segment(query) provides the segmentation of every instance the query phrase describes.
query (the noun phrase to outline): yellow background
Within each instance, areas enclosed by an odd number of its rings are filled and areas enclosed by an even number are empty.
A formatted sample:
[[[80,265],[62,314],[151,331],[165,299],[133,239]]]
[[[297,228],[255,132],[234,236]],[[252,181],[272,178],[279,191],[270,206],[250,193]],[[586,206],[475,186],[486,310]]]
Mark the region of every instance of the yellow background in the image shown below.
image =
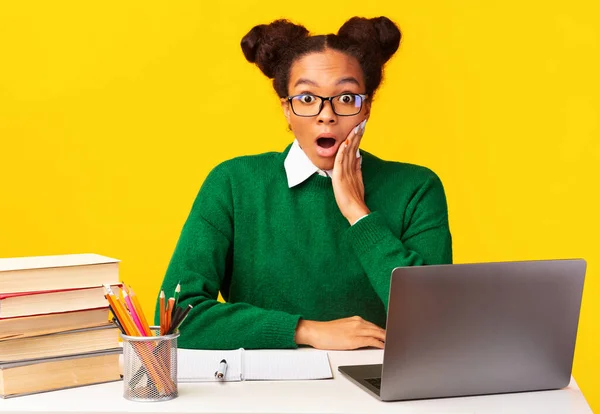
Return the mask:
[[[335,32],[348,17],[386,15],[400,24],[404,34],[401,50],[388,66],[384,85],[376,99],[362,147],[382,157],[426,165],[440,174],[447,191],[456,262],[584,257],[589,263],[574,368],[574,374],[592,407],[600,411],[600,332],[596,318],[600,313],[599,185],[600,171],[600,68],[599,3],[594,0],[551,1],[496,1],[370,2],[349,0],[286,2],[276,1],[232,2],[140,0],[92,2],[64,1],[5,1],[0,4],[0,257],[94,252],[122,259],[121,275],[144,299],[144,309],[151,315],[158,287],[196,192],[210,169],[221,161],[238,155],[283,149],[292,139],[269,81],[242,57],[239,40],[254,25],[285,16],[304,24],[313,32]]]

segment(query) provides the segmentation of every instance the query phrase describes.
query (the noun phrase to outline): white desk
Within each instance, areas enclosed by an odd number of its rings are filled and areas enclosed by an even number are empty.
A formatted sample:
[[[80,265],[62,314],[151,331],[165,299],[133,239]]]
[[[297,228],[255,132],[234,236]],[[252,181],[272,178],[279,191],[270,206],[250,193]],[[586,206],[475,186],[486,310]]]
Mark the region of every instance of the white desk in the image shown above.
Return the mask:
[[[566,389],[550,391],[400,402],[380,402],[350,382],[336,370],[339,365],[382,363],[382,350],[361,350],[329,353],[335,380],[284,382],[247,382],[179,384],[179,397],[171,401],[154,403],[131,402],[122,398],[123,382],[116,382],[9,399],[0,401],[0,413],[37,413],[67,414],[72,413],[108,414],[125,413],[330,413],[524,413],[528,414],[539,413],[548,414],[593,413],[574,380]]]

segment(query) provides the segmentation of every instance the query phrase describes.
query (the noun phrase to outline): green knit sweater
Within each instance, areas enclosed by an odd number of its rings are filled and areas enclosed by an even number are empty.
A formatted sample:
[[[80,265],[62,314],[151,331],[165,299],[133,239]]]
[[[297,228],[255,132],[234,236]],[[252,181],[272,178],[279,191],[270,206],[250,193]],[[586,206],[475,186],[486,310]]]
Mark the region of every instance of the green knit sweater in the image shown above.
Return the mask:
[[[161,288],[169,297],[179,281],[181,285],[180,306],[194,305],[180,330],[179,346],[183,348],[218,349],[253,348],[295,348],[294,333],[299,319],[326,321],[357,315],[380,326],[385,327],[391,271],[396,267],[451,263],[452,253],[446,199],[441,181],[430,169],[410,164],[384,161],[364,151],[362,166],[366,204],[372,212],[353,226],[342,216],[336,203],[330,178],[316,174],[297,186],[288,188],[284,162],[290,146],[283,152],[241,157],[224,162],[212,170],[201,187],[178,241]],[[217,302],[219,290],[227,303]]]

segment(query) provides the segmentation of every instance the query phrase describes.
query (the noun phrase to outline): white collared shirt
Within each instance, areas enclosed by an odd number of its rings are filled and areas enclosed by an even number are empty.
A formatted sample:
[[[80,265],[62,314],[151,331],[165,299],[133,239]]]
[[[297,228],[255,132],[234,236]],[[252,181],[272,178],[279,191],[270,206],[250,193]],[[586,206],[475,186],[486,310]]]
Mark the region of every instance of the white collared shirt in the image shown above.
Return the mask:
[[[284,162],[284,165],[288,182],[288,187],[291,188],[304,182],[311,176],[316,173],[322,176],[332,177],[333,170],[321,170],[312,163],[306,154],[301,148],[297,140],[294,141]],[[359,158],[361,157],[359,148],[357,150],[356,157]],[[362,159],[360,161],[362,164]]]
[[[316,167],[301,148],[297,140],[294,141],[288,153],[284,162],[284,165],[288,182],[288,187],[291,188],[300,184],[316,173],[323,176],[331,176],[332,170],[327,172]]]
[[[322,176],[332,177],[333,170],[322,170],[314,165],[300,146],[297,140],[294,140],[284,162],[284,166],[286,173],[289,188],[292,188],[302,183],[316,173]],[[357,149],[356,158],[361,157],[360,150]],[[367,215],[365,215],[352,224],[355,224]],[[362,164],[362,157],[360,161]]]

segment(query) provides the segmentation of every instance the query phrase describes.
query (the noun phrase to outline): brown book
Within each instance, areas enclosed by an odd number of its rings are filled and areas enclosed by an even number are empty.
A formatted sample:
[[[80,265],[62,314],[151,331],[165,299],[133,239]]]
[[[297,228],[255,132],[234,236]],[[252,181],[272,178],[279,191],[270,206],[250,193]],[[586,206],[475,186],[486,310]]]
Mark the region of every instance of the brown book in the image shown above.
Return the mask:
[[[31,292],[0,295],[0,318],[4,318],[24,316],[54,313],[103,307],[108,305],[105,295],[104,287],[96,287],[94,288],[70,289],[62,290]],[[114,285],[110,287],[115,291],[115,295],[119,295],[119,285]]]
[[[119,357],[122,352],[121,348],[97,353],[80,354],[75,356],[41,359],[14,363],[0,364],[0,397],[4,398],[81,386],[120,380]]]
[[[119,260],[95,254],[73,254],[71,255],[45,256],[9,258],[0,258],[0,294],[80,288],[119,284]]]
[[[0,318],[0,341],[17,338],[43,335],[58,332],[85,328],[104,325],[108,322],[109,311],[107,305],[106,307],[50,314],[8,318]]]
[[[119,348],[119,330],[114,324],[107,324],[103,326],[56,333],[46,335],[0,341],[0,363],[21,361],[79,354]]]

